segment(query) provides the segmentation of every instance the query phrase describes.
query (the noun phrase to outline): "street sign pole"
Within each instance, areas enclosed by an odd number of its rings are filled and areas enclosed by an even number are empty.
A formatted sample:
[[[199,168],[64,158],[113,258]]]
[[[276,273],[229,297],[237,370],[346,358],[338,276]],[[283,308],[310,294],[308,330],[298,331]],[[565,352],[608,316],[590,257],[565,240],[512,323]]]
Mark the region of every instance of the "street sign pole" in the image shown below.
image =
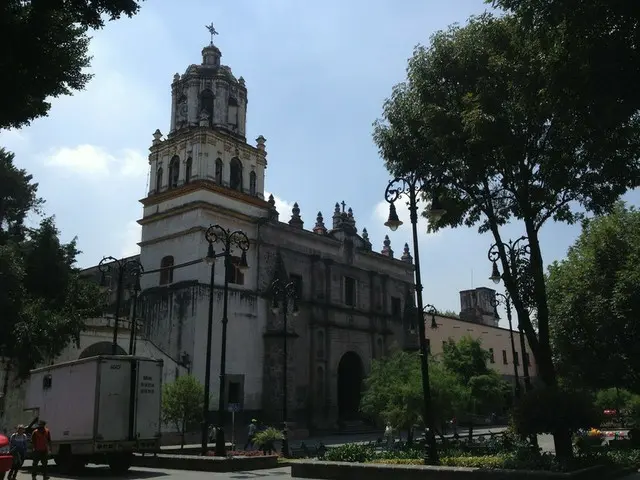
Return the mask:
[[[238,403],[229,403],[227,409],[231,412],[232,416],[231,442],[232,446],[232,450],[235,450],[235,413],[239,411],[240,411],[241,405]]]

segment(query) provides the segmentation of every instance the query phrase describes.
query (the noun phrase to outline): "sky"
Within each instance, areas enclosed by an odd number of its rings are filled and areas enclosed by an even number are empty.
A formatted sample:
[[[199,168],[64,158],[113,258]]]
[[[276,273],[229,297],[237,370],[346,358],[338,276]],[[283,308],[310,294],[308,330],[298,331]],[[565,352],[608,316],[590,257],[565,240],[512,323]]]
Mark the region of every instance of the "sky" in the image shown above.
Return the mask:
[[[428,43],[431,34],[486,10],[484,0],[402,0],[362,0],[310,2],[295,0],[191,0],[187,1],[147,0],[136,17],[109,22],[103,30],[93,33],[90,48],[93,78],[84,91],[53,100],[50,114],[23,129],[0,132],[0,144],[16,154],[16,164],[33,174],[45,201],[45,215],[55,215],[64,242],[78,236],[80,268],[97,264],[103,256],[124,256],[137,253],[140,236],[141,199],[148,193],[148,152],[155,129],[168,133],[170,118],[170,85],[174,74],[201,60],[201,49],[211,40],[205,26],[212,22],[219,34],[214,41],[236,77],[244,76],[248,90],[247,139],[251,145],[260,134],[267,138],[268,166],[265,189],[276,197],[281,221],[288,221],[293,202],[298,202],[306,228],[312,229],[318,210],[330,219],[335,203],[344,201],[353,209],[359,231],[366,226],[375,250],[381,250],[387,233],[398,258],[411,235],[406,206],[398,204],[398,214],[406,223],[392,234],[383,226],[389,211],[383,195],[390,177],[372,139],[372,123],[381,116],[383,102],[390,94],[394,85],[405,80],[406,63],[416,45]],[[460,311],[459,290],[493,285],[488,279],[491,267],[486,255],[493,239],[465,226],[428,235],[421,219],[419,243],[425,303],[432,303],[440,310]],[[580,231],[580,227],[549,223],[541,232],[545,264],[563,258]],[[522,224],[506,226],[503,237],[515,239],[524,233]],[[624,198],[637,205],[639,194],[633,191]]]

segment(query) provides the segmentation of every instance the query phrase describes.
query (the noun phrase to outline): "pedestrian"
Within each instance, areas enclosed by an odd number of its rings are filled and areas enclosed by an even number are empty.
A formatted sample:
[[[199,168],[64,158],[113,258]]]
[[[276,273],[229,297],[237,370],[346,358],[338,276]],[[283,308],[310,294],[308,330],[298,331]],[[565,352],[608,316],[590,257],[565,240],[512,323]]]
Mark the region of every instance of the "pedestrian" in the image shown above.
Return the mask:
[[[393,431],[392,427],[390,423],[387,423],[385,429],[384,436],[386,440],[387,445],[388,449],[392,447],[394,442],[393,435]]]
[[[33,450],[33,465],[32,478],[35,480],[38,472],[38,465],[40,465],[40,470],[44,480],[49,478],[47,470],[48,464],[48,458],[51,451],[51,437],[49,429],[46,426],[46,422],[42,420],[38,421],[38,426],[32,433],[31,439]]]
[[[244,450],[248,450],[250,447],[253,448],[255,435],[257,432],[257,420],[253,418],[248,428],[248,435],[247,442],[246,442]]]
[[[28,439],[27,435],[25,433],[25,429],[23,425],[18,425],[15,433],[10,436],[10,452],[13,457],[13,462],[12,467],[9,473],[8,480],[15,480],[17,476],[18,471],[22,466],[27,453]]]

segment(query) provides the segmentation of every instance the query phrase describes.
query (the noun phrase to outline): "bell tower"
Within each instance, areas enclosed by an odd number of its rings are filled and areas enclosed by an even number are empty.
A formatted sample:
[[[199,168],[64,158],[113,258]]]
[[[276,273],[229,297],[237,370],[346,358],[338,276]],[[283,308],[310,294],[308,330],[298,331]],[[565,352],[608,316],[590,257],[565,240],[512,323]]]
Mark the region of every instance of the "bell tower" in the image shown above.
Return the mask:
[[[149,189],[146,197],[140,201],[144,207],[143,218],[138,222],[142,225],[141,260],[146,268],[159,267],[161,258],[168,255],[177,256],[170,251],[190,243],[202,248],[202,228],[214,223],[232,224],[240,218],[250,222],[269,215],[270,205],[264,200],[264,182],[267,163],[266,140],[261,134],[252,146],[246,142],[247,89],[243,77],[236,78],[229,67],[221,63],[222,53],[213,42],[213,36],[217,34],[212,25],[207,27],[211,34],[211,42],[202,49],[202,63],[189,65],[183,74],[176,73],[171,84],[171,112],[169,132],[165,137],[159,129],[154,132],[149,157]],[[145,275],[147,281],[153,282],[152,275]]]

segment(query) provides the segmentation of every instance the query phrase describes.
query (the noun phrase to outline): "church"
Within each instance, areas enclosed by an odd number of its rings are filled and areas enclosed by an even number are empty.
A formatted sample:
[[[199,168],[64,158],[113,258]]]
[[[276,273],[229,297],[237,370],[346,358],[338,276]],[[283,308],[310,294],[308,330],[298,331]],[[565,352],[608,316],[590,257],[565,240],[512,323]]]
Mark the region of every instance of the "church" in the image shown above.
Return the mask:
[[[358,419],[361,386],[374,358],[382,357],[394,344],[401,348],[416,341],[410,319],[402,320],[407,297],[412,297],[414,268],[408,246],[397,259],[386,237],[379,251],[374,250],[365,228],[359,229],[351,209],[343,201],[330,206],[329,216],[314,212],[309,220],[296,203],[291,212],[277,212],[273,196],[265,197],[264,190],[267,165],[267,140],[261,135],[251,145],[246,138],[248,93],[245,81],[221,63],[221,51],[212,43],[202,50],[202,63],[189,65],[183,75],[175,74],[171,87],[171,115],[168,135],[156,130],[149,150],[150,188],[142,202],[143,208],[139,262],[144,266],[137,312],[140,340],[152,344],[165,357],[165,379],[172,380],[187,357],[190,372],[204,384],[205,375],[210,283],[213,279],[213,327],[211,365],[211,420],[215,422],[220,389],[221,337],[225,279],[228,285],[228,319],[224,405],[239,404],[243,419],[255,417],[272,424],[281,422],[286,361],[288,420],[301,429],[335,428],[338,423]],[[205,261],[210,247],[205,232],[210,225],[244,233],[249,241],[245,256],[239,247],[229,244],[230,263],[220,259],[211,265]],[[282,309],[273,313],[273,281],[294,284],[298,314],[294,316],[290,305],[286,331]],[[212,246],[219,255],[226,245],[212,242]]]

